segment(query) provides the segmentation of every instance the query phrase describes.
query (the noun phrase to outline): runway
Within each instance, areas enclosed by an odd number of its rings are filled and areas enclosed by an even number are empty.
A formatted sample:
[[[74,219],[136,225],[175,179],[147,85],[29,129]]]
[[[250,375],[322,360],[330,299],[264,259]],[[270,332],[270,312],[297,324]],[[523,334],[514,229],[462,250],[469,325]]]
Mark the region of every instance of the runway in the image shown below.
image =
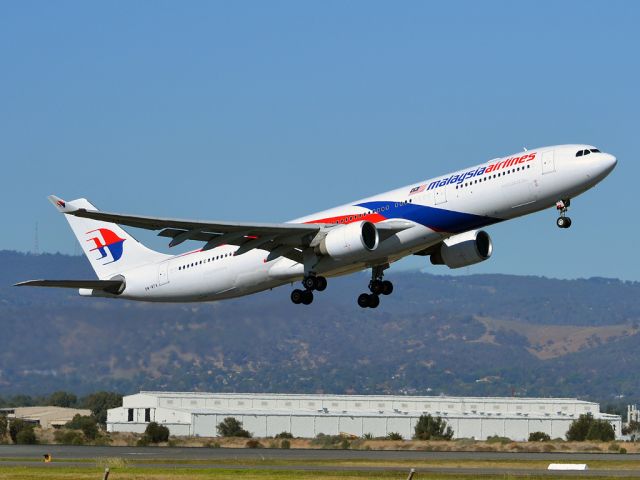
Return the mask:
[[[591,461],[640,461],[640,454],[594,453],[535,453],[517,452],[513,453],[501,452],[449,452],[393,450],[344,450],[322,449],[264,449],[230,448],[178,447],[134,447],[47,445],[0,445],[0,458],[41,458],[44,453],[51,453],[55,458],[92,459],[123,456],[139,459],[154,459],[163,458],[175,460],[222,460],[231,458],[235,459],[298,460],[320,461],[335,460],[376,460],[405,461],[418,460],[422,461],[435,460],[493,460],[538,461],[584,463]]]

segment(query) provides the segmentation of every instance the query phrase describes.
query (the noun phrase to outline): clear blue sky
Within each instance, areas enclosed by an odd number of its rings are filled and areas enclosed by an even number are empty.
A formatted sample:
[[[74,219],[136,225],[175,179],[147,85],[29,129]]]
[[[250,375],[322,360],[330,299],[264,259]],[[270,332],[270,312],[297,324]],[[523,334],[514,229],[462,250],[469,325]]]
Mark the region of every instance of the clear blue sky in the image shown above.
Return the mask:
[[[489,228],[495,247],[494,258],[463,273],[494,272],[542,275],[565,278],[603,276],[640,280],[638,205],[640,78],[640,3],[628,1],[476,2],[277,2],[74,2],[1,2],[0,8],[0,150],[3,221],[0,249],[33,250],[36,221],[41,251],[77,252],[68,225],[45,199],[52,192],[69,199],[85,196],[105,210],[217,220],[282,221],[530,147],[562,143],[590,143],[619,157],[618,168],[600,186],[573,201],[571,230],[558,230],[551,210]],[[133,231],[141,239],[167,251],[166,242],[147,232]],[[400,268],[422,268],[425,260],[416,258],[399,263]],[[445,273],[448,269],[428,267],[429,271]]]

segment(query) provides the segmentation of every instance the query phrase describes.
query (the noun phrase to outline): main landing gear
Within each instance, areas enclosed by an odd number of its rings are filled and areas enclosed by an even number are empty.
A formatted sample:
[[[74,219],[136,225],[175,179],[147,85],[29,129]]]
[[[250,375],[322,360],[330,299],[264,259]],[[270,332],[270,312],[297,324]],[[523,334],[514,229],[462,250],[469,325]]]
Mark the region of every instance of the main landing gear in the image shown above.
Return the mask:
[[[566,214],[570,205],[570,199],[565,199],[557,202],[556,207],[559,212],[559,216],[556,223],[559,228],[569,228],[572,223],[571,218],[567,217]]]
[[[294,304],[301,304],[308,305],[312,303],[314,298],[313,291],[315,290],[320,292],[325,290],[327,286],[327,281],[325,277],[321,276],[309,275],[304,278],[302,282],[305,290],[296,289],[291,292],[291,299]]]
[[[389,267],[387,266],[380,266],[372,268],[372,279],[369,284],[370,294],[364,293],[360,295],[357,300],[358,305],[362,308],[377,308],[380,303],[380,295],[390,295],[393,291],[393,285],[390,281],[382,280],[384,270]]]

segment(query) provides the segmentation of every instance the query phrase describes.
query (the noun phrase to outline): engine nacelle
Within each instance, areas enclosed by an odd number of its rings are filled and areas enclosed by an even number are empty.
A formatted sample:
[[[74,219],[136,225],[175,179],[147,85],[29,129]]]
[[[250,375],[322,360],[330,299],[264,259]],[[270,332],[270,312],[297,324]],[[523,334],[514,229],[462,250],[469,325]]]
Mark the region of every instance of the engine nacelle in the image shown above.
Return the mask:
[[[366,221],[360,221],[332,228],[320,243],[318,247],[320,253],[331,257],[335,259],[340,260],[350,257],[357,258],[364,253],[375,250],[379,243],[379,236],[378,231],[373,223]]]
[[[444,264],[453,269],[472,265],[487,260],[491,256],[493,248],[491,239],[488,233],[482,230],[474,230],[450,237],[441,244],[439,248],[435,253],[431,254],[431,263],[435,265]]]

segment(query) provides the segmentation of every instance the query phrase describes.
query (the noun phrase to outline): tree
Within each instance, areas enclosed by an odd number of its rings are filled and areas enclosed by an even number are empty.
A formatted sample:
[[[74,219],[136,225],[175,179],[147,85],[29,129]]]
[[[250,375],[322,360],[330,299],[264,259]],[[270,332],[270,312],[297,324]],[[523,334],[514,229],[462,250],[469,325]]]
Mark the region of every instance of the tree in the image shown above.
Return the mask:
[[[446,421],[439,417],[433,417],[429,414],[425,415],[421,415],[415,427],[415,432],[414,439],[423,440],[448,440],[452,439],[454,433],[451,427],[447,425]]]
[[[586,439],[590,441],[603,441],[607,442],[615,440],[615,432],[613,427],[610,423],[605,420],[595,420],[592,424],[587,434]]]
[[[77,430],[81,430],[86,438],[91,440],[95,439],[98,435],[98,426],[95,417],[91,416],[84,416],[76,414],[71,421],[65,424],[65,428]]]
[[[147,426],[145,431],[145,435],[151,443],[155,443],[164,442],[168,441],[169,435],[170,434],[169,429],[165,426],[161,425],[156,422],[150,422]]]
[[[11,438],[14,443],[35,443],[35,434],[33,430],[34,428],[33,424],[27,422],[21,419],[13,419],[9,426],[9,433]],[[32,432],[20,436],[21,432],[29,430],[28,431]],[[33,435],[33,441],[30,440]]]
[[[232,417],[226,417],[222,422],[218,424],[217,429],[218,434],[224,437],[240,437],[251,438],[251,434],[246,430],[242,429],[242,424],[243,423]]]
[[[543,442],[550,441],[551,439],[549,435],[543,432],[537,431],[535,432],[530,433],[528,440],[530,442]]]
[[[8,420],[6,415],[2,414],[0,414],[0,441],[1,443],[7,433],[8,427]]]
[[[122,395],[118,393],[112,392],[101,391],[92,394],[84,398],[82,403],[87,408],[89,408],[99,424],[106,425],[107,415],[107,410],[113,408],[122,406]]]
[[[54,406],[64,407],[69,408],[75,406],[77,402],[77,398],[74,394],[64,391],[57,391],[50,395],[49,399],[49,403]]]
[[[29,426],[29,427],[21,429],[17,434],[15,443],[20,444],[36,444],[37,441],[33,426]]]
[[[580,441],[591,440],[610,441],[615,438],[615,432],[611,424],[605,420],[595,419],[591,413],[589,413],[580,415],[578,419],[574,420],[570,426],[566,436],[567,440],[572,441]]]

